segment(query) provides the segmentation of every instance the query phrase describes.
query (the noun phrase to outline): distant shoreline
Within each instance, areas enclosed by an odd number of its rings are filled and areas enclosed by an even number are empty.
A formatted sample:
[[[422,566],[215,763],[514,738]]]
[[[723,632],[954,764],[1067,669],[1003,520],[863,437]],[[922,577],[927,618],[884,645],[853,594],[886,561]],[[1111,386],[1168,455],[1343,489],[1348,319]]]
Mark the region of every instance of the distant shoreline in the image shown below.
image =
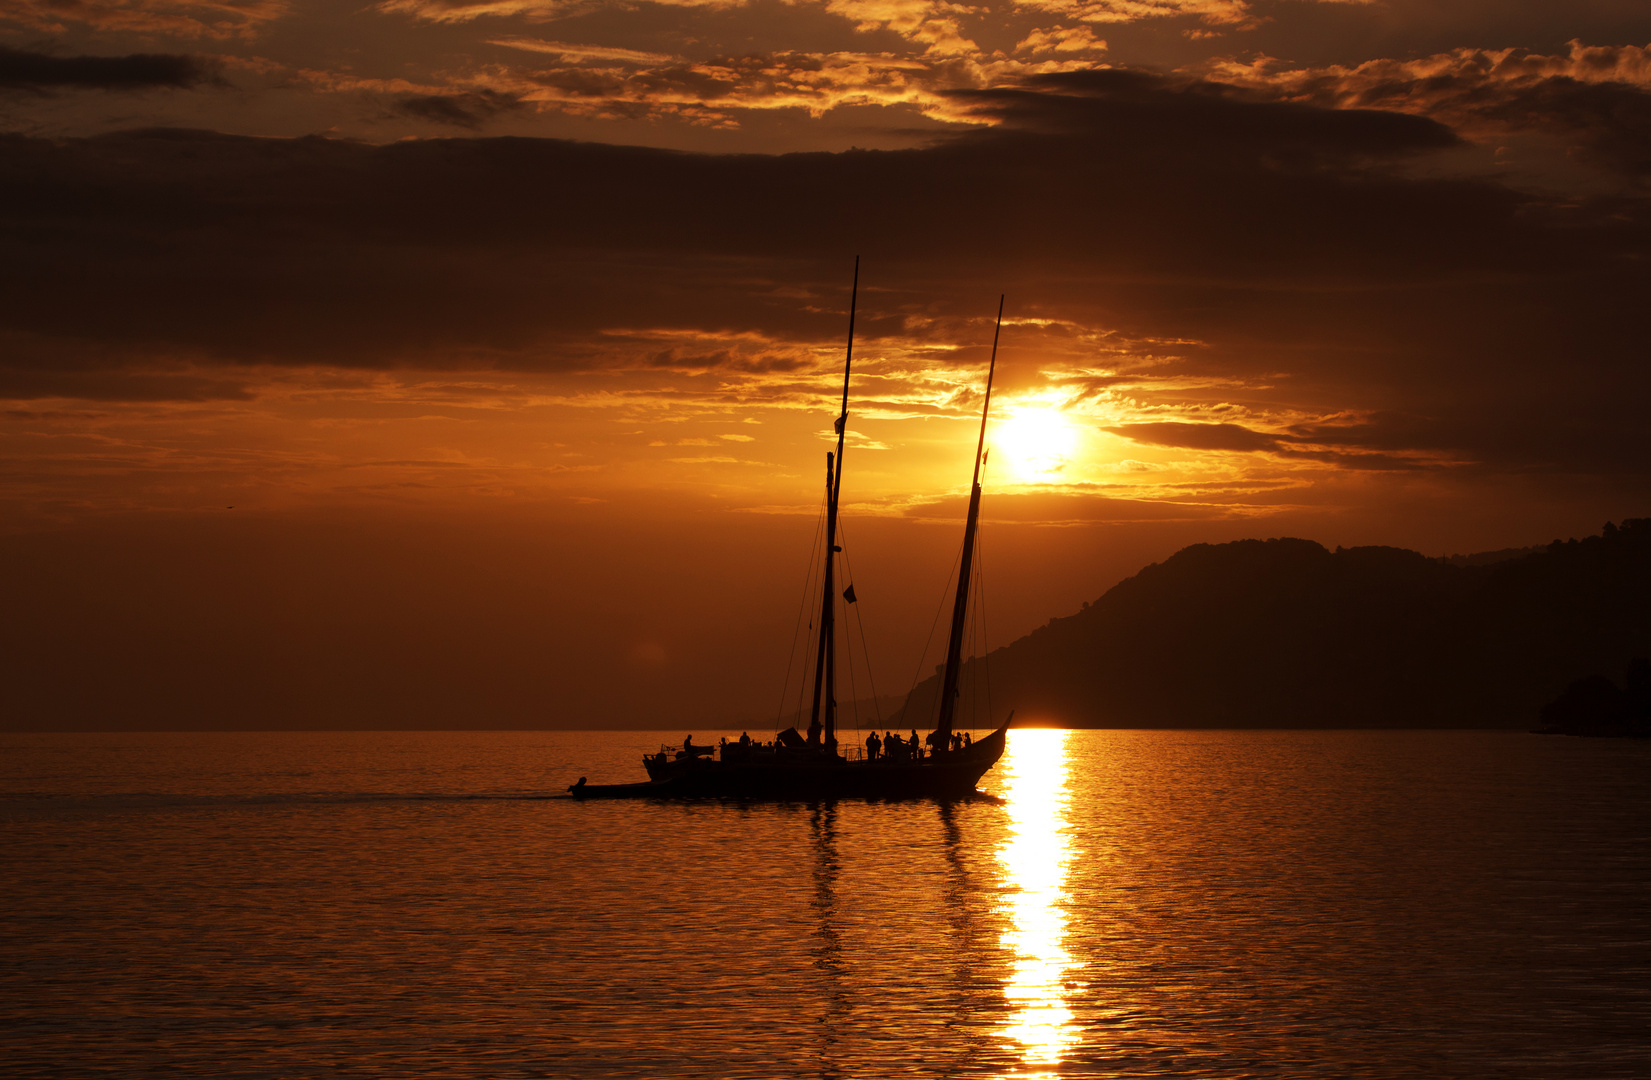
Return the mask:
[[[741,732],[772,731],[767,727],[719,727],[681,725],[673,727],[556,728],[273,728],[249,729],[218,728],[184,729],[90,728],[68,729],[0,729],[0,737],[11,735],[139,735],[165,734],[194,735],[308,734],[338,733],[427,734],[541,733],[546,734],[614,734],[711,733],[718,735]],[[1049,723],[1017,723],[1010,725],[1015,729],[1086,731],[1289,732],[1423,731],[1444,732],[1476,732],[1520,734],[1563,734],[1535,730],[1525,727],[1436,727],[1328,726],[1312,727],[1290,726],[1175,726],[1135,727],[1072,726]],[[888,724],[889,730],[900,725]]]

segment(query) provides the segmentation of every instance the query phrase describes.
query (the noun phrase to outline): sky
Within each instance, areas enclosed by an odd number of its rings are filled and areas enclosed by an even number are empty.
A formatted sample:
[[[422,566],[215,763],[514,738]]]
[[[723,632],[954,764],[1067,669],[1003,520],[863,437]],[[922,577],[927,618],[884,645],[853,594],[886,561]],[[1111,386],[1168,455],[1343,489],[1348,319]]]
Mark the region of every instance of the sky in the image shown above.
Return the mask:
[[[770,726],[791,694],[787,676],[837,406],[856,257],[861,265],[842,510],[865,647],[850,696],[902,694],[940,658],[930,632],[957,548],[994,317],[1005,296],[984,503],[986,646],[1005,644],[1189,543],[1290,535],[1338,545],[1390,544],[1437,555],[1536,545],[1651,512],[1645,301],[1651,265],[1651,11],[1642,2],[1157,0],[614,2],[607,0],[0,0],[0,596],[0,726],[31,729],[120,728]]]

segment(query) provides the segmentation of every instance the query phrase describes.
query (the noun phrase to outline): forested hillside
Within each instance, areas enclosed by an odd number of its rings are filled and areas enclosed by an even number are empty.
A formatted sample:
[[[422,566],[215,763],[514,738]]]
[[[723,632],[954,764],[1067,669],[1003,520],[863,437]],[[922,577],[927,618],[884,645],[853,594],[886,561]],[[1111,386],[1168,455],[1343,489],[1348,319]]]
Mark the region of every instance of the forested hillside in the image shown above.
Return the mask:
[[[1539,708],[1579,676],[1624,670],[1634,656],[1651,655],[1651,519],[1634,519],[1587,538],[1496,561],[1429,558],[1412,551],[1382,546],[1329,550],[1311,541],[1287,538],[1192,546],[1118,584],[1079,613],[1052,622],[965,668],[960,711],[985,725],[988,676],[992,714],[998,720],[1013,707],[1019,721],[1085,726],[1154,727],[1535,727]],[[914,689],[899,723],[920,728],[934,713],[938,679],[931,678]]]

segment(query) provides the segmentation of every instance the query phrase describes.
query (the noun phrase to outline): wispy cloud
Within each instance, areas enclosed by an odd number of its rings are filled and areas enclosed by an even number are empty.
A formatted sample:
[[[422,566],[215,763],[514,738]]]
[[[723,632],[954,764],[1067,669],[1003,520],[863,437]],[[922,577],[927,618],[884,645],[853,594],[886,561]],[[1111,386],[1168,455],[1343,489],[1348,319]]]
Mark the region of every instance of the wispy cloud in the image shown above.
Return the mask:
[[[826,0],[826,10],[851,20],[861,30],[887,29],[914,43],[923,46],[925,55],[932,57],[959,57],[976,55],[981,49],[961,29],[960,17],[977,13],[977,9],[943,0]]]
[[[1040,53],[1100,53],[1107,50],[1107,42],[1096,37],[1092,29],[1086,26],[1069,28],[1058,26],[1035,29],[1015,46],[1015,52]]]
[[[955,91],[999,85],[1027,77],[1084,69],[1092,63],[1077,56],[1105,45],[1086,41],[1079,30],[1048,38],[1036,38],[1025,59],[973,52],[937,54],[774,52],[691,61],[666,57],[662,63],[645,62],[641,53],[613,58],[542,50],[559,61],[543,67],[502,67],[469,75],[469,86],[485,85],[546,109],[577,115],[616,118],[670,117],[713,126],[737,126],[742,114],[754,111],[797,110],[816,118],[843,106],[909,107],[932,119],[961,124],[991,123],[954,98]]]
[[[673,62],[674,58],[668,55],[628,49],[584,44],[574,44],[522,37],[489,38],[488,44],[524,51],[552,55],[574,62],[603,61],[642,66],[660,65]]]
[[[1014,0],[1018,7],[1048,12],[1090,23],[1130,23],[1145,20],[1184,17],[1193,17],[1213,26],[1240,28],[1254,25],[1255,20],[1249,0]]]
[[[393,107],[398,112],[436,123],[477,130],[488,120],[501,114],[520,110],[523,106],[521,100],[514,96],[489,90],[444,94],[409,94],[397,99]]]
[[[1490,140],[1527,131],[1556,136],[1571,144],[1578,158],[1642,182],[1651,172],[1651,48],[1636,46],[1589,46],[1573,40],[1565,54],[1544,54],[1516,48],[1497,50],[1465,48],[1408,60],[1378,59],[1351,66],[1297,67],[1266,57],[1249,62],[1223,61],[1212,66],[1212,77],[1232,84],[1279,95],[1287,100],[1335,108],[1381,109],[1427,116],[1443,121],[1469,137]]]
[[[521,17],[533,21],[545,21],[590,9],[593,5],[587,0],[381,0],[376,9],[384,13],[403,14],[426,21],[441,23],[463,23],[485,18]],[[729,8],[739,6],[744,0],[650,0],[662,6],[693,8]]]
[[[223,40],[256,36],[268,23],[288,15],[292,9],[289,0],[0,0],[0,19],[52,34],[64,33],[71,24],[88,27],[101,32],[169,36],[174,38]]]

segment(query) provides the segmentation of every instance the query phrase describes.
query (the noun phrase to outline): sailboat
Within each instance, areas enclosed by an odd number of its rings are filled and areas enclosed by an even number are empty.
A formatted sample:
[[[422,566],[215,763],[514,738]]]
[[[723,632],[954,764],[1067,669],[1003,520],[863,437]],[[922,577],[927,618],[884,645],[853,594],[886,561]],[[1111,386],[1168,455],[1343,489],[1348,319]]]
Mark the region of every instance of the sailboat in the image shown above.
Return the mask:
[[[838,599],[835,572],[839,500],[842,484],[859,267],[856,260],[841,408],[834,422],[837,447],[826,459],[826,536],[818,639],[814,654],[813,693],[806,735],[790,726],[769,744],[729,743],[695,746],[689,738],[681,749],[643,756],[648,782],[591,786],[583,777],[567,790],[575,798],[696,797],[802,800],[841,798],[955,798],[974,794],[979,779],[1002,757],[1012,713],[993,733],[972,742],[955,737],[954,723],[980,505],[984,442],[1003,308],[1001,297],[989,366],[939,707],[934,729],[919,747],[903,742],[895,753],[878,756],[841,753],[837,736],[835,628]]]

